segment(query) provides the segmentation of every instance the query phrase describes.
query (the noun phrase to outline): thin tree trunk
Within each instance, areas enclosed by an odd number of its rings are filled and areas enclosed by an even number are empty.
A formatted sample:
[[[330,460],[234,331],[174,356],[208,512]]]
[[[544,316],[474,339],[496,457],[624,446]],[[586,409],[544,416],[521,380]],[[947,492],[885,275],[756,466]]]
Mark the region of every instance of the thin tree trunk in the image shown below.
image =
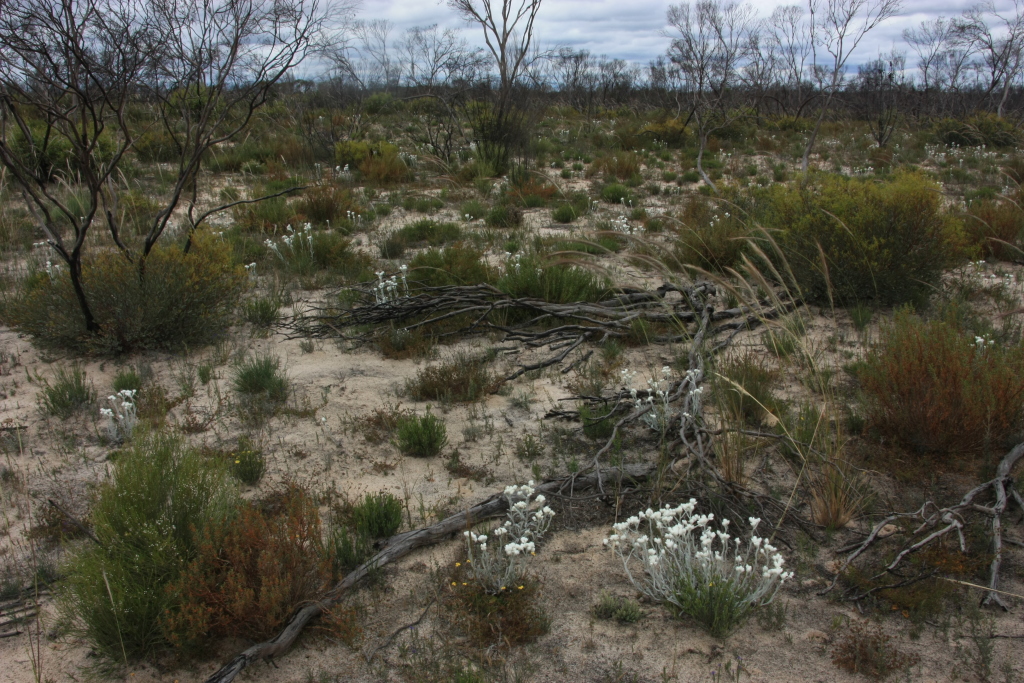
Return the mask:
[[[81,280],[81,254],[77,250],[72,253],[70,260],[68,258],[69,273],[73,288],[85,321],[87,331],[94,334],[100,332],[100,327],[94,317],[85,295]]]

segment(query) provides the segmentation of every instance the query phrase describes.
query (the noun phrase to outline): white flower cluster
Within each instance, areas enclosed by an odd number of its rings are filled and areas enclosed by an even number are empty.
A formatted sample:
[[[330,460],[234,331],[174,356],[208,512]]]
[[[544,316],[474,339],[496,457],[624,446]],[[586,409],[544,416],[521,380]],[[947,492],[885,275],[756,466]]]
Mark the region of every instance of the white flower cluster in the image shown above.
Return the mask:
[[[281,244],[287,247],[291,255],[295,255],[296,251],[302,249],[307,250],[311,258],[314,256],[313,233],[313,229],[311,224],[306,222],[300,232],[296,232],[289,223],[286,227],[286,234],[281,237]],[[280,260],[287,262],[287,258],[281,250],[278,244],[273,240],[268,238],[265,242],[265,246],[274,252]]]
[[[532,499],[536,507],[530,505],[535,489],[531,480],[527,485],[506,487],[503,494],[509,505],[506,522],[486,534],[478,534],[472,531],[463,532],[467,542],[469,571],[486,591],[496,594],[514,584],[525,575],[528,559],[536,554],[536,544],[545,534],[555,513],[552,509],[544,504],[546,500],[542,494]]]
[[[662,366],[660,379],[648,379],[648,394],[645,399],[640,399],[637,389],[631,386],[637,373],[624,368],[620,373],[625,387],[629,388],[631,398],[634,403],[634,408],[639,411],[650,405],[649,410],[641,416],[642,421],[650,428],[661,433],[667,428],[669,419],[669,391],[671,387],[671,369],[667,366]]]
[[[100,409],[100,414],[108,419],[107,429],[110,440],[115,443],[121,443],[131,438],[133,432],[138,423],[135,400],[136,390],[122,390],[107,397],[110,407]]]
[[[345,163],[344,167],[336,166],[334,170],[335,178],[338,179],[347,181],[352,179],[352,174],[350,171],[349,165]]]
[[[374,289],[375,298],[377,304],[385,304],[397,300],[400,296],[399,291],[401,290],[403,296],[409,296],[409,291],[407,279],[408,266],[404,264],[400,266],[400,276],[393,275],[389,278],[385,278],[385,271],[377,271],[378,282]]]
[[[616,218],[611,220],[611,226],[613,230],[622,234],[639,236],[644,234],[644,230],[643,225],[632,226],[625,215],[620,215]]]
[[[742,539],[729,533],[730,520],[722,520],[720,531],[712,525],[714,514],[694,514],[697,502],[693,498],[675,508],[666,506],[659,510],[649,509],[614,525],[612,534],[603,542],[621,558],[628,577],[636,588],[651,599],[672,605],[687,613],[694,594],[717,586],[734,605],[744,610],[770,603],[781,585],[794,575],[783,570],[784,559],[766,539],[754,535],[761,519],[749,518],[751,536],[744,549]],[[641,564],[642,574],[634,576],[634,564]]]
[[[507,273],[510,269],[517,274],[520,272],[522,255],[518,253],[516,255],[509,252],[503,252],[506,260],[505,267]]]

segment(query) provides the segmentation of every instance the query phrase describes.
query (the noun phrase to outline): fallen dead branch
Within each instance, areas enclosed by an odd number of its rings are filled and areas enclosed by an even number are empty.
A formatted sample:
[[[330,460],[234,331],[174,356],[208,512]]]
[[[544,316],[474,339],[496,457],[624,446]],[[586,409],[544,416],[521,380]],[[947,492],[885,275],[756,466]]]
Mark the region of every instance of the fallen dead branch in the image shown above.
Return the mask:
[[[405,331],[412,331],[445,322],[450,328],[434,334],[439,338],[491,332],[504,333],[504,342],[518,343],[528,348],[545,347],[558,353],[533,363],[524,363],[503,380],[508,382],[524,373],[560,363],[585,342],[603,342],[611,338],[622,338],[632,333],[637,322],[672,324],[683,333],[652,339],[657,342],[675,342],[691,339],[700,334],[709,339],[722,335],[727,337],[715,346],[721,349],[737,333],[792,310],[800,303],[792,300],[768,301],[717,311],[706,302],[717,290],[710,282],[699,282],[683,288],[667,283],[652,291],[622,288],[612,298],[599,302],[554,303],[532,298],[513,298],[490,284],[426,288],[414,296],[403,296],[384,301],[377,301],[372,283],[351,288],[357,294],[359,302],[347,310],[329,306],[318,306],[305,310],[283,325],[288,338],[339,338],[352,342],[366,342],[372,339],[378,326],[388,324]],[[527,319],[513,325],[502,324],[512,312],[530,315]]]
[[[507,499],[501,494],[496,494],[476,505],[428,527],[396,535],[372,558],[348,574],[340,583],[314,603],[304,606],[294,614],[281,632],[271,640],[254,645],[236,656],[207,679],[207,683],[228,683],[247,667],[260,660],[269,661],[288,650],[308,623],[341,600],[347,592],[371,573],[401,558],[419,548],[427,547],[448,539],[477,523],[501,514],[507,509]],[[614,480],[622,484],[636,484],[650,478],[658,470],[654,464],[637,464],[617,467],[582,475],[572,475],[543,483],[535,487],[536,493],[546,495],[565,494],[566,489],[572,492],[588,490],[597,486],[600,481]]]
[[[985,596],[981,601],[983,605],[995,604],[1007,610],[1007,606],[1000,596],[1003,592],[999,590],[999,574],[1003,557],[1002,516],[1012,500],[1024,512],[1024,502],[1013,487],[1012,469],[1024,456],[1024,442],[1008,452],[999,463],[995,477],[967,492],[958,504],[941,508],[932,501],[927,501],[918,509],[912,512],[890,514],[876,524],[866,538],[854,547],[841,566],[830,584],[818,594],[823,595],[833,590],[849,565],[871,547],[881,536],[883,529],[899,520],[920,519],[921,523],[891,562],[870,580],[875,581],[894,572],[904,559],[946,535],[956,534],[962,552],[968,551],[963,531],[968,513],[980,513],[990,518],[993,558],[989,567],[989,580]],[[993,494],[994,500],[988,506],[975,502],[987,493]],[[873,591],[895,586],[879,586]]]

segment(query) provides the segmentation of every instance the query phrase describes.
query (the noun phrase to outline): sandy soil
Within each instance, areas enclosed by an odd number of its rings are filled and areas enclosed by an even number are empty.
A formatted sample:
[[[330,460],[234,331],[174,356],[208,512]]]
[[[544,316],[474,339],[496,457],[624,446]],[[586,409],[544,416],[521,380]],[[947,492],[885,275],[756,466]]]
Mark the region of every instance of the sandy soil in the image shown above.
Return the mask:
[[[411,524],[419,527],[482,499],[508,484],[532,478],[530,465],[514,457],[516,443],[554,427],[543,415],[571,393],[557,367],[532,380],[520,379],[509,396],[494,395],[474,406],[432,406],[444,414],[451,442],[466,463],[487,472],[492,484],[450,476],[439,459],[403,459],[391,443],[368,444],[358,429],[372,410],[391,402],[422,412],[427,406],[401,397],[401,388],[425,361],[383,359],[374,349],[344,349],[330,341],[318,342],[311,354],[281,335],[259,340],[241,332],[224,348],[201,350],[186,362],[165,354],[148,354],[116,362],[93,360],[83,365],[100,397],[107,395],[118,367],[131,363],[151,367],[155,378],[174,397],[188,366],[208,358],[219,362],[216,378],[170,412],[169,425],[203,422],[208,428],[187,438],[198,444],[230,448],[244,429],[229,407],[228,358],[254,349],[279,355],[296,392],[293,405],[318,407],[312,417],[279,416],[255,436],[269,458],[267,476],[244,495],[258,497],[289,479],[354,498],[368,491],[388,490],[407,502]],[[877,619],[903,651],[920,658],[907,676],[914,681],[977,680],[969,670],[971,643],[938,623],[917,625],[899,615],[861,615],[857,606],[817,596],[830,578],[835,554],[814,548],[783,548],[798,576],[779,595],[789,614],[783,629],[769,632],[752,620],[724,642],[712,639],[691,623],[674,619],[661,607],[644,603],[645,618],[631,626],[596,620],[591,610],[602,591],[631,598],[637,596],[614,557],[601,544],[615,513],[596,500],[560,507],[557,529],[542,546],[533,565],[541,584],[541,603],[551,622],[550,632],[535,643],[507,655],[510,681],[707,681],[727,663],[741,661],[747,672],[738,680],[812,682],[861,680],[832,666],[832,648],[851,620]],[[0,561],[8,571],[22,571],[34,561],[26,535],[51,497],[77,516],[86,513],[90,492],[109,473],[102,422],[95,408],[64,423],[43,416],[37,404],[40,386],[64,360],[42,354],[14,332],[0,328],[0,442],[8,471],[25,485],[3,485],[4,531],[0,544]],[[362,611],[364,635],[352,648],[311,631],[274,666],[260,664],[238,680],[264,682],[414,680],[402,646],[417,646],[405,631],[389,646],[375,651],[398,627],[417,620],[441,583],[437,575],[456,560],[459,539],[413,554],[385,570],[383,587],[361,589],[352,598]],[[0,682],[87,680],[86,668],[94,662],[85,643],[63,635],[52,596],[44,596],[41,619],[0,640]],[[862,337],[841,314],[839,321],[815,313],[808,324],[808,338],[820,348],[820,362],[839,366],[862,353]],[[1007,664],[1011,676],[1024,676],[1022,601],[1012,601],[1011,613],[992,612],[996,667]],[[132,668],[123,675],[124,681],[199,682],[247,642],[223,642],[216,657],[184,669]],[[649,375],[672,360],[680,349],[654,346],[626,351],[622,365]],[[1003,590],[1024,595],[1024,551],[1012,546],[1004,562]],[[658,282],[619,257],[608,264],[616,279],[637,286]],[[528,212],[527,223],[546,235],[580,230],[551,224],[543,210]],[[758,473],[769,485],[792,485],[794,474],[778,463]],[[450,642],[432,608],[415,632]],[[865,520],[831,538],[830,548],[839,547],[870,528]],[[564,472],[569,455],[546,450],[542,469]],[[759,332],[738,336],[734,352],[762,349]],[[779,393],[788,399],[812,395],[792,376]],[[51,546],[38,551],[56,568],[67,548]],[[647,458],[656,445],[638,440],[630,457]],[[871,480],[884,498],[889,483],[877,472]],[[1021,525],[1012,523],[1007,536],[1024,542]],[[466,346],[481,349],[497,340],[474,339]],[[398,209],[388,225],[407,220]],[[33,660],[43,665],[38,679],[33,672]]]

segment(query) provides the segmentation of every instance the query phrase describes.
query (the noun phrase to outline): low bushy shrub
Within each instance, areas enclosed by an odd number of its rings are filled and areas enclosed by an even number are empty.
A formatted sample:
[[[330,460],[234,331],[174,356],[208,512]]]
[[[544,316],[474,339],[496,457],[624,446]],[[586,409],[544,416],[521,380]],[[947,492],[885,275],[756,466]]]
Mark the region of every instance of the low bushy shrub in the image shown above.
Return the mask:
[[[195,556],[165,592],[172,597],[175,606],[163,621],[164,633],[171,644],[186,651],[207,649],[218,638],[229,636],[261,641],[275,634],[297,606],[319,597],[332,579],[330,558],[323,540],[321,520],[315,499],[296,486],[290,486],[263,504],[240,503],[231,515],[207,526],[200,537]]]
[[[1024,193],[1018,192],[1015,197],[1007,199],[993,199],[977,200],[968,208],[964,223],[968,238],[979,250],[981,256],[1013,261],[1021,257],[1020,241],[1024,234],[1024,207],[1021,203],[1024,198]]]
[[[720,272],[738,266],[748,246],[750,232],[743,220],[726,206],[715,206],[711,200],[701,195],[693,195],[681,215],[673,252],[672,266],[681,265],[693,265],[705,270]]]
[[[428,410],[423,416],[406,415],[399,418],[397,428],[397,442],[399,449],[403,454],[414,457],[436,457],[448,443],[446,427],[443,420],[434,415]]]
[[[51,276],[44,273],[28,279],[20,296],[7,303],[6,312],[9,323],[31,336],[37,345],[79,353],[120,354],[143,349],[176,349],[186,346],[200,346],[222,338],[230,324],[238,301],[249,284],[243,268],[232,265],[227,244],[199,232],[189,253],[184,253],[176,246],[157,246],[146,260],[144,274],[140,275],[138,264],[129,263],[120,253],[100,252],[83,264],[83,287],[92,312],[101,329],[96,333],[89,332],[65,268]]]
[[[456,352],[438,363],[422,368],[413,379],[407,383],[406,390],[411,399],[422,401],[437,401],[470,402],[480,399],[493,387],[495,379],[486,367],[486,359],[463,352]]]
[[[195,558],[206,530],[230,517],[237,503],[236,489],[228,484],[222,461],[206,458],[184,447],[180,441],[164,436],[138,440],[120,452],[112,467],[112,479],[102,485],[90,517],[98,543],[81,546],[68,562],[60,600],[61,609],[74,626],[75,631],[105,660],[123,663],[139,659],[167,646],[165,621],[180,603],[166,587],[178,578],[183,567]]]
[[[56,369],[52,383],[47,380],[43,380],[39,399],[41,408],[46,414],[63,419],[69,418],[76,412],[93,403],[96,398],[96,391],[86,383],[86,372],[78,363],[70,366],[61,366]]]
[[[305,216],[306,220],[319,224],[334,222],[336,228],[340,219],[348,219],[348,212],[360,214],[365,210],[354,200],[351,190],[339,188],[328,185],[319,185],[305,191],[301,200],[297,203],[296,208],[299,213]]]
[[[610,282],[588,269],[573,265],[559,264],[545,265],[536,257],[528,256],[523,258],[514,257],[506,266],[504,275],[498,280],[496,286],[511,297],[518,298],[532,298],[554,303],[597,302],[609,297],[611,292]]]
[[[351,516],[357,531],[371,538],[388,538],[395,534],[401,525],[402,519],[402,501],[392,494],[387,492],[380,492],[375,494],[367,493],[362,501],[353,507]]]
[[[499,204],[491,209],[486,218],[486,224],[490,227],[508,229],[517,227],[521,225],[523,217],[522,211],[519,207],[509,204]]]
[[[469,246],[456,244],[442,249],[432,248],[418,254],[410,260],[408,279],[410,288],[435,287],[453,285],[468,285],[493,282],[495,278],[495,270],[484,261],[482,252]]]
[[[629,189],[624,185],[617,183],[613,183],[604,186],[600,192],[600,196],[603,201],[614,204],[625,204],[632,201],[632,195]]]
[[[942,320],[927,321],[907,311],[898,311],[891,322],[881,324],[879,341],[870,351],[857,375],[864,392],[866,417],[870,426],[880,434],[916,451],[944,454],[956,452],[977,452],[991,448],[998,449],[1020,428],[1024,407],[1024,345],[1003,346],[985,338],[965,336],[953,325]]]
[[[256,354],[242,360],[235,365],[232,372],[232,388],[238,393],[248,398],[261,399],[269,403],[283,403],[287,398],[289,389],[288,381],[280,367],[281,362],[278,357],[267,354]]]
[[[958,222],[943,212],[941,189],[919,174],[903,173],[884,183],[831,176],[820,177],[803,187],[776,185],[770,189],[764,219],[765,226],[777,230],[777,237],[804,297],[815,303],[827,304],[833,301],[843,305],[871,300],[880,306],[926,300],[946,268],[954,264],[962,254],[962,230]]]

